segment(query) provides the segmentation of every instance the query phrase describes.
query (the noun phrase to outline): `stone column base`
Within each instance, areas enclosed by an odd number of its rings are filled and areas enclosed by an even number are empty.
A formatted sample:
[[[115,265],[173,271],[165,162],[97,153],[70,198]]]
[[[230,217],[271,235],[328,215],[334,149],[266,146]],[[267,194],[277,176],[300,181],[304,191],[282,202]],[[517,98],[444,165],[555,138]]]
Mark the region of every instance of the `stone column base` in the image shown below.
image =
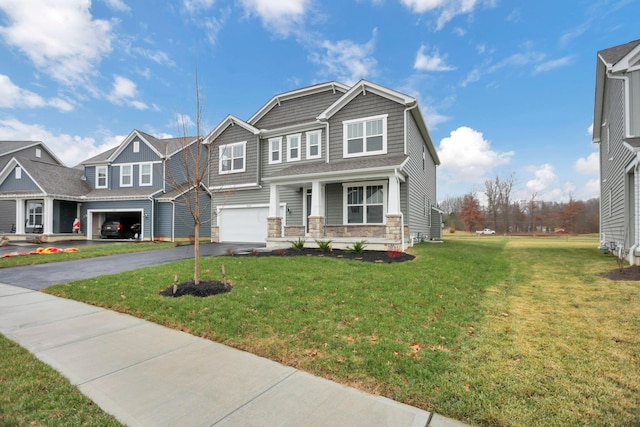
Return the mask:
[[[308,216],[309,224],[309,236],[314,239],[320,239],[325,237],[325,225],[324,227],[325,218],[322,216]]]
[[[282,217],[268,217],[268,233],[267,238],[278,238],[282,237]]]
[[[211,229],[211,242],[218,243],[220,242],[219,226],[212,226]]]
[[[402,239],[402,223],[400,214],[386,214],[386,228],[385,239],[399,241]]]

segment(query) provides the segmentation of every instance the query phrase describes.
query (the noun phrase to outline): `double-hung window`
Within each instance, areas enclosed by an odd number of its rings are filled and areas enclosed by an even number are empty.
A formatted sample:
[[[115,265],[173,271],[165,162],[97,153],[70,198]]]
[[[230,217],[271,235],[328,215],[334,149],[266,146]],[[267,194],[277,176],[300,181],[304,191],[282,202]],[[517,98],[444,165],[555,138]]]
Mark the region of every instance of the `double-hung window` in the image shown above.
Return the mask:
[[[124,164],[120,166],[120,187],[133,187],[133,164]]]
[[[95,188],[99,189],[106,188],[108,187],[107,182],[108,182],[107,177],[107,170],[108,172],[107,166],[96,166],[96,177]]]
[[[288,161],[297,161],[301,159],[301,151],[300,147],[301,141],[301,134],[296,134],[292,135],[287,135]]]
[[[27,227],[43,226],[43,203],[40,201],[28,201],[27,218]]]
[[[140,174],[139,179],[139,186],[152,186],[152,173],[153,169],[152,167],[152,163],[142,163],[139,167]]]
[[[344,220],[346,224],[384,224],[384,214],[386,210],[386,202],[385,198],[386,190],[386,183],[380,182],[372,183],[354,183],[344,184]]]
[[[343,121],[343,157],[353,157],[369,155],[384,154],[387,152],[387,115],[382,115],[362,119]]]
[[[275,138],[269,138],[269,164],[281,163],[282,159],[281,155],[282,137]]]
[[[236,143],[223,145],[219,146],[219,173],[224,174],[244,172],[246,167],[246,141]]]
[[[307,159],[315,159],[321,157],[321,131],[316,131],[306,132],[306,153]]]

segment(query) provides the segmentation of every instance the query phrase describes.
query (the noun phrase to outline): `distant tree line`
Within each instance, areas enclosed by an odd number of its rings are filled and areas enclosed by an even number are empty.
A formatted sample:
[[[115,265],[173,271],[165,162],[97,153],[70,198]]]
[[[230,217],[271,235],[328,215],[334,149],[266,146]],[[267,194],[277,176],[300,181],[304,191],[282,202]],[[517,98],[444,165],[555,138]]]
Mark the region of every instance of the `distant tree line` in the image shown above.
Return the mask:
[[[471,231],[487,228],[493,229],[498,233],[551,233],[559,231],[578,234],[595,233],[599,232],[599,199],[595,198],[586,201],[574,200],[571,195],[568,202],[549,202],[536,199],[537,194],[533,193],[528,200],[512,200],[514,178],[512,174],[506,178],[498,178],[485,181],[484,193],[486,200],[486,206],[482,206],[475,193],[469,193],[463,196],[449,197],[440,203],[440,207],[444,212],[444,226],[449,229]]]

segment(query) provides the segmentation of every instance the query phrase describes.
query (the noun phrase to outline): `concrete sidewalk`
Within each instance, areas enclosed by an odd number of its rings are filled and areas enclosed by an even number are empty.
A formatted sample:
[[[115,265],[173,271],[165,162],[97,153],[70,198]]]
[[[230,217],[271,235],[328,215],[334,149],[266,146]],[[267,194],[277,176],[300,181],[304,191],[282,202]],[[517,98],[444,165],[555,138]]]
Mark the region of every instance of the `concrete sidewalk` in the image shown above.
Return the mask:
[[[263,358],[139,319],[75,301],[68,300],[23,288],[0,283],[0,332],[16,342],[59,371],[104,410],[128,426],[354,426],[461,427],[462,423],[384,398],[371,395],[308,374]]]

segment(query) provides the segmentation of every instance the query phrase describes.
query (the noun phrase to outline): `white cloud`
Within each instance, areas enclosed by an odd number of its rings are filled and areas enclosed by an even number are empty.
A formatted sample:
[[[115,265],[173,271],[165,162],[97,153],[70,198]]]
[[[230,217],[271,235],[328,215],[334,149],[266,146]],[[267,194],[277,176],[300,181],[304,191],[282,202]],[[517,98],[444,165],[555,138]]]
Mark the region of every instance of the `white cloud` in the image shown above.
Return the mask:
[[[111,22],[93,19],[90,12],[91,3],[87,0],[69,0],[62,2],[53,2],[49,0],[40,0],[20,1],[0,0],[0,9],[6,14],[8,25],[0,27],[0,34],[10,46],[16,47],[30,59],[40,71],[51,76],[55,80],[67,85],[87,84],[91,75],[95,74],[95,68],[102,58],[111,51],[112,29]]]
[[[600,197],[600,181],[597,177],[589,180],[584,186],[580,195],[581,200],[586,200]]]
[[[599,175],[599,165],[600,165],[598,152],[592,152],[588,157],[584,158],[580,158],[575,162],[574,168],[578,173],[586,175]]]
[[[0,120],[0,140],[28,140],[41,141],[56,154],[56,156],[68,166],[73,166],[116,145],[113,141],[109,140],[97,145],[93,138],[87,137],[74,136],[66,134],[55,134],[37,124],[27,124],[15,119],[7,119],[5,120]],[[120,137],[118,144],[125,138]]]
[[[558,68],[566,66],[570,64],[573,58],[572,56],[567,56],[553,60],[550,60],[537,65],[535,68],[534,73],[538,73],[545,72]]]
[[[312,53],[310,56],[311,61],[322,67],[321,74],[329,76],[348,85],[352,85],[361,79],[370,77],[376,75],[377,60],[372,56],[375,47],[376,31],[375,29],[371,40],[364,44],[359,44],[349,40],[341,40],[336,42],[332,42],[328,40],[323,41],[318,48],[319,52]]]
[[[437,50],[432,50],[431,55],[424,53],[428,46],[421,45],[416,55],[416,59],[414,65],[414,69],[420,71],[450,71],[456,68],[446,64],[446,56],[441,57]]]
[[[215,0],[184,0],[183,3],[185,8],[188,12],[193,13],[211,8],[215,4]]]
[[[587,129],[587,134],[591,136],[593,136],[593,123],[591,123],[589,127]]]
[[[537,193],[539,194],[548,189],[551,185],[555,183],[557,179],[553,166],[547,163],[542,165],[538,167],[533,167],[534,173],[535,178],[531,180],[527,181],[526,186],[528,190],[532,193]]]
[[[298,24],[302,22],[312,0],[239,0],[248,15],[257,15],[268,30],[273,33],[286,37]]]
[[[124,77],[115,75],[111,91],[107,97],[108,100],[118,105],[128,105],[139,110],[144,110],[148,108],[148,106],[142,102],[135,99],[138,95],[138,91],[135,83],[132,81]]]
[[[482,133],[468,127],[460,127],[450,133],[450,137],[443,138],[439,144],[438,155],[441,161],[441,169],[446,172],[447,178],[452,181],[467,182],[477,184],[495,167],[508,164],[515,152],[497,152],[491,149],[489,141],[485,140]]]
[[[141,48],[133,48],[133,51],[143,57],[148,59],[161,65],[170,66],[174,66],[175,62],[171,59],[167,53],[159,50],[152,50]]]
[[[8,76],[0,74],[0,108],[40,108],[50,106],[62,111],[67,112],[73,110],[73,105],[63,99],[55,97],[47,100],[35,93],[25,89],[21,88],[14,84]]]
[[[130,7],[122,0],[105,0],[105,3],[113,10],[120,12],[127,12],[131,11]]]
[[[470,84],[474,83],[480,80],[481,74],[479,70],[480,69],[474,69],[469,73],[465,79],[461,84],[462,87],[466,87]]]
[[[444,25],[458,15],[469,14],[473,12],[476,7],[483,1],[479,0],[401,0],[402,4],[413,12],[421,14],[428,12],[437,12],[438,14],[436,29],[437,30],[443,29]],[[489,1],[485,3],[491,4],[493,3]]]

